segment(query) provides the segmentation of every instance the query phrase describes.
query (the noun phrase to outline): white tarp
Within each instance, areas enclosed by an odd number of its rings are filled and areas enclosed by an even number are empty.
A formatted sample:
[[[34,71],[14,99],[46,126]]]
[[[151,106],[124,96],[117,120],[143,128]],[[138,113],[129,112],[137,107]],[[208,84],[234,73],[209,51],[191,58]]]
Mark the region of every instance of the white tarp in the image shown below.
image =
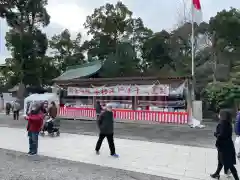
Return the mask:
[[[200,120],[195,119],[193,116],[190,120],[189,125],[191,128],[201,128],[199,129],[204,128],[205,128],[205,125],[202,125]]]
[[[29,96],[24,99],[24,116],[28,113],[31,108],[32,104],[37,103],[44,103],[48,105],[48,107],[53,100],[55,102],[58,107],[59,105],[59,98],[57,94],[53,93],[45,93],[43,94],[33,94]]]

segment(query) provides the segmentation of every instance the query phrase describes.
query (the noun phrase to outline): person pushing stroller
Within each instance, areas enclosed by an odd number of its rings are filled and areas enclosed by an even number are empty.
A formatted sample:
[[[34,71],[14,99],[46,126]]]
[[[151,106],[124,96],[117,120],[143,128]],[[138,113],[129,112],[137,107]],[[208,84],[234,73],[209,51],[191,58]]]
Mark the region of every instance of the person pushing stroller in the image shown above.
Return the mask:
[[[45,123],[42,129],[42,130],[41,134],[43,135],[46,130],[48,133],[54,135],[52,134],[56,132],[58,136],[60,134],[59,129],[59,128],[54,127],[54,122],[57,115],[57,109],[56,105],[54,101],[52,101],[51,104],[50,109],[49,107],[47,114],[48,112],[49,118]]]

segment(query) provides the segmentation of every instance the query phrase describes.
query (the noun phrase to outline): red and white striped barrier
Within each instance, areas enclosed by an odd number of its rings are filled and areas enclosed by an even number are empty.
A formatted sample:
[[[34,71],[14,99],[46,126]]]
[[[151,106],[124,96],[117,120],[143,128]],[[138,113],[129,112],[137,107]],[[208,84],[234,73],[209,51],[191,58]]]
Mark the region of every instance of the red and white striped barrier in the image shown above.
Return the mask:
[[[183,124],[187,124],[188,122],[188,113],[186,112],[164,112],[152,111],[136,110],[116,109],[118,110],[113,110],[114,114],[114,118],[120,120],[124,120],[137,121],[135,120],[142,121],[147,121],[164,123]],[[65,107],[61,107],[59,111],[59,116],[61,117],[79,119],[96,119],[96,113],[94,108],[85,108]]]
[[[60,117],[75,118],[94,118],[95,120],[96,114],[95,109],[91,108],[81,108],[65,107],[60,107],[59,114]]]

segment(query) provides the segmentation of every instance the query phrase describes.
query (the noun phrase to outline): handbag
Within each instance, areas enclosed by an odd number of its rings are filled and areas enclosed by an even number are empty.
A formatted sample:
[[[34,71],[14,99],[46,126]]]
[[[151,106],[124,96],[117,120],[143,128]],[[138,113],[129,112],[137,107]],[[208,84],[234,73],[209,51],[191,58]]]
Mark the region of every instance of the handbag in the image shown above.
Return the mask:
[[[236,154],[239,154],[240,152],[240,136],[238,136],[237,138],[236,136],[235,142],[235,146]]]

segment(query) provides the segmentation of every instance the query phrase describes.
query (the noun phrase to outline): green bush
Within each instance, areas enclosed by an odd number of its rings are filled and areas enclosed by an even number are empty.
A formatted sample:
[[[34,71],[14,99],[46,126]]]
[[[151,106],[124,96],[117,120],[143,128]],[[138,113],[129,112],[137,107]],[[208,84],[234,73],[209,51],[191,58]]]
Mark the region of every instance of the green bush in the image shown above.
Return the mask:
[[[236,108],[238,105],[240,97],[240,86],[235,85],[235,84],[223,82],[217,82],[213,83],[209,83],[206,87],[202,93],[202,96],[205,103],[209,108],[209,109],[215,111],[213,112],[218,112],[220,109],[225,108]]]

